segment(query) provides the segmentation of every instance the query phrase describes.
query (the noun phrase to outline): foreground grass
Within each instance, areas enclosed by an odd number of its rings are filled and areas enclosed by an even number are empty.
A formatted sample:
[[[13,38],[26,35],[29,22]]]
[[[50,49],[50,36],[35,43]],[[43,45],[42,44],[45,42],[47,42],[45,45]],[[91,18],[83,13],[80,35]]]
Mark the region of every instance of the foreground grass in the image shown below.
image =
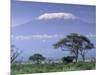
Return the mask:
[[[11,73],[12,75],[21,74],[35,73],[39,73],[50,72],[57,72],[68,71],[72,71],[85,70],[94,70],[95,68],[95,62],[80,62],[76,63],[68,63],[70,64],[59,63],[45,64],[12,64],[11,67]]]

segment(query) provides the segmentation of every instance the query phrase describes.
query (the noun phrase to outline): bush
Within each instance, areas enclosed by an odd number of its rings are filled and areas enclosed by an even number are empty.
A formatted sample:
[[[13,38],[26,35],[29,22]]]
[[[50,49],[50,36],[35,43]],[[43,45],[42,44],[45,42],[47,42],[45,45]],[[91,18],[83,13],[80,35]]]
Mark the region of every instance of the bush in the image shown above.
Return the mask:
[[[72,63],[75,57],[76,56],[66,56],[68,57],[63,57],[62,59],[63,63]]]

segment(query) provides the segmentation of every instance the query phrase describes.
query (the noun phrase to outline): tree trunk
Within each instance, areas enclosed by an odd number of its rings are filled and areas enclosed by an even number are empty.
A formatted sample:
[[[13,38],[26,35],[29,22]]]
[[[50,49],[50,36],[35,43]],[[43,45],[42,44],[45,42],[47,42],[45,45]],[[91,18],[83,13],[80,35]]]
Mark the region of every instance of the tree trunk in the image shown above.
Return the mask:
[[[78,55],[76,55],[76,64],[78,61]]]
[[[83,62],[85,62],[85,55],[82,55]]]
[[[76,58],[75,59],[77,64],[78,60],[78,49],[76,52]]]

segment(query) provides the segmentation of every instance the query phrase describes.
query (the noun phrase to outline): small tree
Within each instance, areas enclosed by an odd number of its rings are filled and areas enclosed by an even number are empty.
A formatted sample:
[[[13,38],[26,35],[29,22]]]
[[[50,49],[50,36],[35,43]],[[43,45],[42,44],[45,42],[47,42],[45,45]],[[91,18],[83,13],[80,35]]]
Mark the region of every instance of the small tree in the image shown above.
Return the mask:
[[[14,63],[19,56],[22,52],[23,51],[21,51],[13,45],[11,45],[11,63]]]
[[[40,64],[41,62],[41,61],[45,60],[45,57],[40,54],[35,54],[31,56],[30,55],[29,60],[30,60],[34,61],[36,64]]]
[[[83,46],[80,50],[80,54],[84,62],[85,62],[85,57],[89,50],[90,50],[95,47],[93,46],[95,45],[88,43],[87,46],[86,44],[84,48]]]

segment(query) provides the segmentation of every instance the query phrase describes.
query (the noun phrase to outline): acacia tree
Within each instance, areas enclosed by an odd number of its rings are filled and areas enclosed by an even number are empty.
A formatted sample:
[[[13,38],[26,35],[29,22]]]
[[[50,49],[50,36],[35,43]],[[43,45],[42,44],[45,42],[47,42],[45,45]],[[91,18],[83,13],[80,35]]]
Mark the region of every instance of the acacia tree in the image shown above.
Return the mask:
[[[30,60],[34,61],[36,64],[40,64],[41,62],[41,61],[45,60],[45,57],[40,54],[35,54],[31,56],[30,55],[29,60]]]
[[[88,54],[88,51],[94,48],[95,48],[93,43],[91,43],[89,39],[86,37],[81,35],[80,38],[82,39],[81,42],[82,42],[80,46],[80,51],[79,49],[80,53],[80,54],[82,58],[84,62],[85,60],[85,56],[87,52]]]
[[[11,45],[11,63],[15,62],[15,61],[19,56],[22,52],[23,51],[21,51],[13,45]]]
[[[85,50],[89,50],[90,44],[92,46],[93,45],[88,38],[82,35],[80,35],[76,33],[70,33],[72,34],[68,35],[64,38],[59,41],[55,44],[53,46],[56,48],[60,48],[64,51],[70,51],[72,55],[73,54],[74,54],[76,62],[78,61],[79,53],[82,57],[83,58],[85,59],[85,54],[86,54]],[[90,50],[92,48],[91,46]],[[86,43],[85,45],[83,44]]]

